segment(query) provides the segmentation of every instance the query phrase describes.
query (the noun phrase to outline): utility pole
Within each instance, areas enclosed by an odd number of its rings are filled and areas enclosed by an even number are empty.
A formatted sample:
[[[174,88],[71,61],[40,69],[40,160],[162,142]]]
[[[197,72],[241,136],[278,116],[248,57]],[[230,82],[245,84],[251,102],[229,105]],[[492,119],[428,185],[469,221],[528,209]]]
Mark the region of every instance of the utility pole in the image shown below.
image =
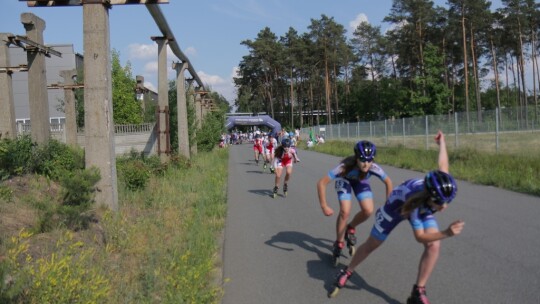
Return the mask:
[[[118,210],[117,178],[114,141],[114,123],[113,118],[110,43],[109,12],[111,5],[134,4],[153,4],[168,3],[169,0],[58,0],[56,1],[27,1],[28,7],[44,6],[48,7],[61,6],[83,6],[84,56],[84,64],[85,86],[84,92],[85,108],[85,157],[86,167],[97,167],[101,173],[101,178],[97,185],[96,202],[107,206],[114,211]]]

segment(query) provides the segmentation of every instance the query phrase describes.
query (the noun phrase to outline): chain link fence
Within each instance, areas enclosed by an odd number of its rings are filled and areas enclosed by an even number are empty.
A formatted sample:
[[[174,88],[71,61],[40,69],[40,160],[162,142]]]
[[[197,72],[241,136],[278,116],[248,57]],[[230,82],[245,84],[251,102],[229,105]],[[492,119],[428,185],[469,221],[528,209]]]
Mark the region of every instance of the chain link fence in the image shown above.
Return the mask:
[[[363,139],[369,140],[380,146],[397,146],[402,145],[408,148],[419,149],[437,149],[433,137],[439,129],[445,133],[448,149],[472,149],[491,153],[522,154],[540,153],[540,127],[538,115],[539,111],[534,112],[534,107],[529,107],[527,110],[521,107],[478,112],[460,113],[445,115],[436,115],[375,121],[315,126],[301,129],[302,137],[306,140],[310,134],[323,136],[327,140],[344,140],[357,141]]]

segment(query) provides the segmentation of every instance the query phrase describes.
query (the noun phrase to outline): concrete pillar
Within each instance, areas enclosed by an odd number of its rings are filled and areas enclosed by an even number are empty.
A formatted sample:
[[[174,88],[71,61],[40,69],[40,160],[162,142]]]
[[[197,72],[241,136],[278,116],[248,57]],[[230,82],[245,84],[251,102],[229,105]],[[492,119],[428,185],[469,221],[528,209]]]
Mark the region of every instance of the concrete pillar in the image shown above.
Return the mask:
[[[27,50],[28,69],[28,91],[31,126],[31,134],[32,140],[38,143],[47,143],[50,137],[50,120],[48,99],[46,71],[45,55],[34,48]],[[42,19],[31,13],[22,13],[21,20],[26,30],[26,35],[29,40],[44,46],[43,32],[45,28],[45,23]]]
[[[197,144],[197,133],[199,132],[200,128],[200,122],[199,118],[197,114],[197,106],[195,103],[195,96],[193,84],[193,79],[190,81],[188,81],[187,98],[187,100],[188,106],[192,106],[195,110],[195,121],[193,126],[195,129],[193,133],[192,143],[190,147],[191,153],[193,155],[197,155],[198,151]]]
[[[118,211],[117,174],[116,169],[114,139],[114,129],[112,95],[111,63],[109,19],[108,8],[102,4],[86,3],[83,6],[84,56],[84,67],[85,87],[84,91],[85,109],[85,138],[86,142],[85,149],[86,164],[87,168],[94,166],[98,168],[101,174],[101,180],[97,183],[96,202],[107,206],[114,211]]]
[[[196,92],[195,97],[195,103],[196,115],[198,123],[198,128],[200,129],[202,125],[203,117],[202,115],[203,111],[202,97],[201,94],[197,94]]]
[[[73,146],[77,146],[77,130],[76,115],[75,98],[74,89],[68,87],[75,84],[74,78],[77,76],[77,71],[74,69],[70,70],[64,70],[60,72],[60,76],[64,78],[64,99],[65,121],[64,131],[66,138],[66,144]]]
[[[176,81],[177,95],[177,116],[178,134],[179,154],[189,159],[190,157],[190,150],[188,128],[187,101],[186,100],[185,77],[184,73],[188,66],[188,62],[182,63],[173,63],[173,69],[175,69],[177,73]]]
[[[168,121],[168,112],[163,112],[166,107],[168,107],[168,90],[167,67],[167,39],[164,37],[155,37],[154,40],[158,45],[158,108],[159,122],[158,129],[159,143],[158,152],[162,163],[168,162],[170,158],[170,153],[169,149],[170,145],[169,139],[170,140],[167,123]]]
[[[15,139],[17,135],[16,130],[16,120],[14,108],[14,103],[12,85],[12,79],[11,72],[5,71],[7,72],[0,72],[0,139],[7,138]],[[8,48],[7,37],[13,35],[8,33],[0,33],[0,67],[4,67],[6,68],[10,67],[10,61]]]

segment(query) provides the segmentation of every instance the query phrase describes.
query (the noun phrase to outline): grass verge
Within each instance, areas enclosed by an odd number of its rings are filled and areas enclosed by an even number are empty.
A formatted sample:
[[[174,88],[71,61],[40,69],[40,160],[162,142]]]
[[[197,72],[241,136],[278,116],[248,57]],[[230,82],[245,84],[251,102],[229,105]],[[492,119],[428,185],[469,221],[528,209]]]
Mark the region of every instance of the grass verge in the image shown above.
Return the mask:
[[[449,151],[450,171],[457,178],[479,184],[489,185],[523,193],[540,196],[540,160],[540,156],[537,152],[526,155],[496,154],[483,152],[471,149],[457,149]],[[377,145],[377,163],[418,171],[426,172],[437,167],[437,158],[438,152],[434,150],[416,149],[408,149],[403,146],[391,147],[384,147]],[[344,157],[353,154],[353,142],[347,141],[329,141],[325,144],[315,146],[311,149],[318,152]]]
[[[35,233],[39,218],[35,209],[45,191],[19,193],[19,188],[4,184],[0,200],[0,210],[8,210],[26,221],[7,221],[7,217],[0,219],[1,236],[0,243],[0,274],[3,279],[0,285],[0,302],[5,303],[219,303],[222,293],[220,284],[216,284],[216,276],[220,276],[220,236],[224,226],[226,211],[226,192],[228,157],[228,149],[218,149],[210,153],[201,153],[181,167],[169,167],[159,176],[152,176],[144,190],[132,191],[125,187],[119,187],[119,211],[115,213],[100,209],[94,210],[97,219],[88,229],[74,232],[60,227],[45,233]],[[55,191],[45,199],[50,203],[57,199],[57,195]],[[39,187],[52,188],[42,182],[38,182]]]

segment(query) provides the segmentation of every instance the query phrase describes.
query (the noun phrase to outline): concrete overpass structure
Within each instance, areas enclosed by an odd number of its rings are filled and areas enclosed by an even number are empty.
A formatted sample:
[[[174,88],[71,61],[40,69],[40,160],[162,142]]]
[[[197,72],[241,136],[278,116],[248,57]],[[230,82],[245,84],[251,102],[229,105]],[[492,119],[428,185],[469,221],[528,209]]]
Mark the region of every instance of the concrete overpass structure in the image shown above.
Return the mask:
[[[197,109],[202,108],[203,102],[208,103],[208,99],[204,99],[205,87],[189,60],[181,50],[158,5],[168,3],[168,0],[61,0],[51,1],[42,0],[38,1],[26,1],[29,7],[83,6],[84,52],[85,58],[84,63],[85,137],[86,167],[94,166],[100,169],[101,176],[96,197],[98,203],[107,205],[113,210],[118,209],[116,166],[114,148],[114,124],[113,117],[109,17],[108,11],[112,5],[137,4],[144,4],[158,26],[162,36],[151,37],[158,45],[158,152],[163,162],[169,161],[170,153],[170,135],[168,123],[168,89],[166,48],[168,44],[179,61],[172,66],[177,71],[178,139],[180,152],[188,158],[194,149],[189,147],[189,141],[187,137],[186,82],[190,85],[189,89],[194,92],[193,101]],[[34,102],[31,106],[32,136],[37,142],[46,142],[50,137],[48,102],[46,96],[47,86],[44,77],[44,56],[51,54],[51,49],[46,47],[43,42],[44,21],[30,12],[21,15],[21,21],[27,31],[28,56],[29,90]],[[2,35],[2,44],[0,44],[0,89],[7,93],[0,100],[1,117],[0,122],[0,134],[6,137],[16,137],[11,84],[11,73],[15,72],[15,67],[10,67],[10,63],[5,51],[15,35],[7,33]],[[75,86],[67,79],[72,77],[72,71],[68,71],[61,76],[67,77],[64,84],[66,94],[73,94],[73,90],[68,88]],[[75,122],[75,117],[68,118],[66,114],[66,126],[71,118]],[[185,72],[190,74],[190,79],[185,78]],[[205,111],[196,111],[201,117]],[[192,87],[195,82],[197,87]]]

